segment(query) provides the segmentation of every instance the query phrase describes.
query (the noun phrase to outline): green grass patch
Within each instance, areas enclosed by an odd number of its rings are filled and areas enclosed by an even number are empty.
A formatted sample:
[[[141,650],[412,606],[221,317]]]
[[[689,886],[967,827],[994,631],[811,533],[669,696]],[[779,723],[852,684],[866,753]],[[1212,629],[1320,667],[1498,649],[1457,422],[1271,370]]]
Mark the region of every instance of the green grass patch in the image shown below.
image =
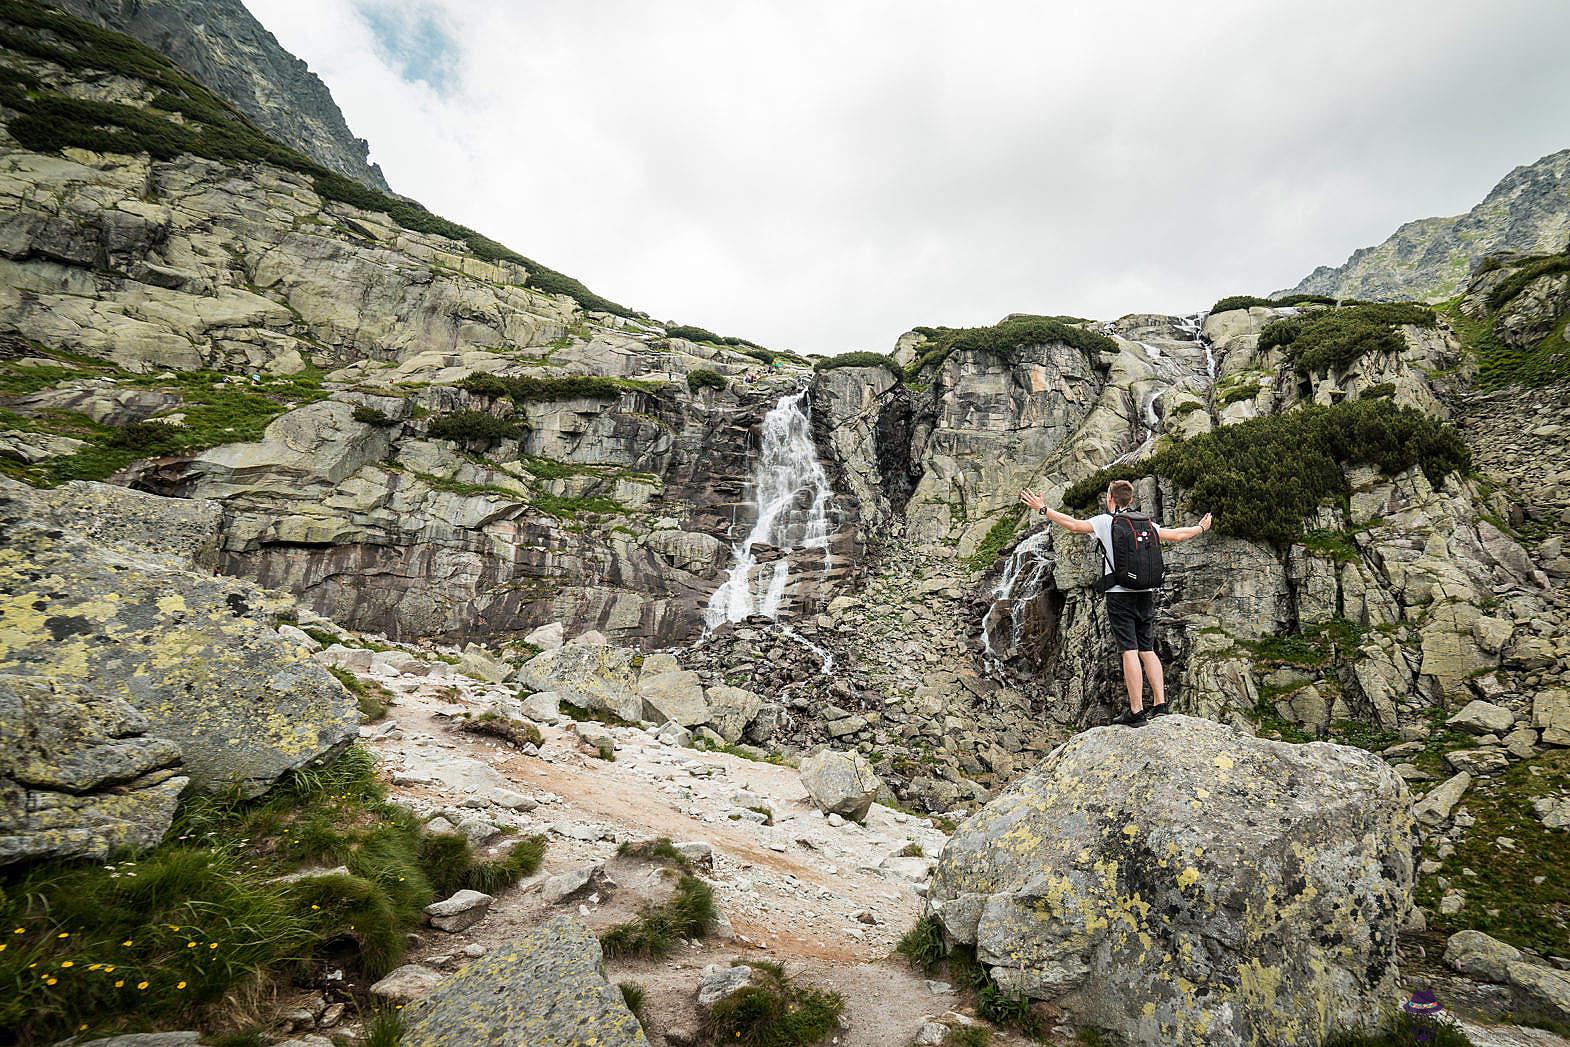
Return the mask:
[[[1323,371],[1342,371],[1366,354],[1377,352],[1399,353],[1407,346],[1397,327],[1403,325],[1434,327],[1438,321],[1433,308],[1415,303],[1364,303],[1312,312],[1272,321],[1261,330],[1258,345],[1260,353],[1279,346],[1301,376]]]
[[[234,795],[190,794],[183,799],[167,841],[141,855],[117,854],[108,862],[46,862],[0,871],[0,912],[6,947],[0,957],[0,1027],[27,1030],[23,1043],[46,1043],[82,1029],[102,1033],[152,1026],[236,1031],[232,997],[308,975],[317,961],[350,966],[366,978],[380,977],[402,958],[406,932],[419,924],[435,890],[420,828],[409,813],[386,802],[370,753],[356,746],[325,765],[293,773],[267,796],[247,803]],[[300,868],[346,866],[344,873],[280,882],[279,877]],[[461,837],[450,863],[469,869],[476,864]]]
[[[914,378],[926,369],[940,367],[953,352],[981,352],[1006,358],[1028,345],[1065,344],[1088,353],[1116,354],[1119,350],[1116,342],[1105,335],[1076,325],[1069,317],[1019,316],[990,327],[972,328],[920,327],[913,329],[928,338],[921,354],[906,370],[906,376]]]
[[[1257,662],[1272,666],[1316,670],[1353,659],[1367,633],[1366,629],[1347,619],[1333,618],[1328,621],[1303,625],[1300,631],[1249,641],[1239,641],[1242,646],[1251,652]]]
[[[321,372],[313,367],[296,375],[264,377],[255,382],[237,381],[219,372],[203,370],[150,376],[131,374],[107,362],[42,348],[40,353],[80,365],[68,373],[75,377],[109,378],[121,386],[165,392],[179,400],[167,410],[183,416],[179,423],[150,420],[133,422],[123,426],[102,425],[74,412],[50,410],[27,419],[7,413],[6,424],[14,417],[21,428],[84,440],[90,444],[76,454],[48,460],[18,473],[20,478],[34,484],[50,486],[72,480],[100,480],[144,457],[190,455],[220,444],[260,440],[267,425],[285,411],[326,397]],[[29,370],[0,360],[0,382],[26,380]]]
[[[1478,385],[1487,390],[1513,384],[1531,387],[1551,383],[1570,374],[1570,315],[1560,316],[1548,336],[1534,346],[1517,348],[1502,341],[1495,332],[1496,308],[1489,308],[1483,316],[1472,317],[1461,310],[1459,297],[1440,307],[1467,352],[1478,362]]]
[[[354,697],[362,717],[362,722],[373,722],[385,717],[392,696],[386,689],[377,683],[363,679],[350,670],[338,666],[328,665],[327,669]]]
[[[352,415],[354,421],[379,427],[390,427],[400,423],[389,417],[383,412],[376,408],[365,405],[356,405],[353,410]]]
[[[948,954],[941,927],[935,917],[923,915],[917,920],[896,945],[896,951],[903,956],[914,966],[926,973],[933,973]]]
[[[683,872],[691,872],[691,865],[687,858],[679,852],[667,836],[639,841],[626,841],[619,845],[617,851],[618,856],[654,862],[663,862]]]
[[[1488,308],[1496,311],[1507,305],[1532,283],[1541,277],[1563,273],[1570,273],[1570,252],[1540,256],[1524,261],[1519,268],[1490,291],[1487,300]]]
[[[600,940],[605,956],[610,959],[625,957],[648,959],[662,959],[684,940],[706,937],[715,914],[712,889],[708,884],[687,872],[677,872],[679,878],[672,896],[663,903],[645,905],[634,919],[611,928],[602,934]]]
[[[596,722],[611,726],[637,726],[633,722],[625,720],[613,713],[607,711],[579,706],[567,700],[561,700],[559,704],[559,709],[563,715],[577,722]]]
[[[1326,1039],[1324,1047],[1471,1047],[1471,1041],[1460,1029],[1448,1023],[1395,1011],[1386,1020],[1382,1029],[1372,1032],[1364,1031],[1336,1033]]]
[[[956,1025],[951,1027],[944,1042],[944,1047],[990,1047],[992,1042],[991,1031],[984,1026],[978,1025]]]
[[[1431,928],[1446,934],[1470,927],[1506,942],[1550,955],[1563,955],[1565,941],[1570,941],[1570,878],[1552,873],[1570,867],[1570,832],[1547,828],[1532,809],[1532,799],[1570,791],[1570,750],[1555,749],[1513,764],[1500,774],[1478,780],[1460,802],[1476,821],[1464,832],[1438,874],[1418,880],[1417,900],[1428,911]],[[1441,876],[1467,895],[1461,912],[1449,916],[1439,912]],[[1514,841],[1514,847],[1501,847],[1496,841],[1501,835]],[[1438,858],[1437,851],[1424,857]]]
[[[835,1028],[845,1005],[840,994],[796,983],[778,963],[751,960],[746,964],[754,970],[753,982],[717,1002],[704,1017],[703,1028],[711,1043],[744,1044],[748,1047],[804,1047],[822,1042]]]
[[[310,177],[316,192],[324,198],[384,214],[406,229],[447,237],[465,244],[477,256],[490,262],[512,262],[526,269],[526,284],[546,293],[567,295],[583,308],[628,317],[647,318],[589,290],[581,282],[545,267],[464,226],[439,217],[414,201],[380,192],[330,170],[266,136],[227,102],[210,92],[164,56],[134,40],[28,0],[6,0],[0,7],[0,46],[53,62],[73,72],[103,71],[142,80],[156,91],[149,108],[75,98],[39,80],[17,75],[0,80],[0,102],[19,112],[7,129],[27,149],[55,154],[68,147],[123,154],[145,153],[166,161],[186,153],[224,162],[263,162]]]
[[[625,1004],[639,1022],[639,1026],[646,1029],[647,1021],[644,1011],[646,1000],[646,990],[641,984],[630,982],[622,982],[617,985]]]
[[[1002,549],[1012,541],[1020,526],[1027,518],[1027,513],[1023,506],[1016,505],[1005,510],[994,523],[977,547],[974,553],[966,559],[966,566],[973,571],[987,570],[996,561]]]
[[[1447,425],[1385,400],[1357,400],[1332,406],[1304,405],[1282,413],[1255,418],[1170,443],[1139,462],[1105,469],[1069,487],[1062,499],[1071,512],[1090,513],[1112,479],[1138,480],[1150,475],[1163,476],[1186,488],[1195,507],[1215,514],[1215,528],[1222,534],[1285,546],[1302,539],[1305,518],[1323,505],[1344,505],[1351,496],[1344,465],[1371,464],[1390,476],[1417,465],[1437,487],[1449,473],[1466,471],[1471,457],[1463,440]]]
[[[1305,549],[1310,555],[1323,559],[1346,563],[1355,562],[1361,559],[1361,554],[1350,533],[1344,530],[1326,529],[1313,529],[1305,532],[1302,537],[1302,543]]]
[[[631,512],[625,505],[608,496],[602,495],[572,496],[561,496],[545,493],[536,493],[530,497],[530,506],[538,512],[560,519],[570,519],[583,514],[613,515],[626,516]]]

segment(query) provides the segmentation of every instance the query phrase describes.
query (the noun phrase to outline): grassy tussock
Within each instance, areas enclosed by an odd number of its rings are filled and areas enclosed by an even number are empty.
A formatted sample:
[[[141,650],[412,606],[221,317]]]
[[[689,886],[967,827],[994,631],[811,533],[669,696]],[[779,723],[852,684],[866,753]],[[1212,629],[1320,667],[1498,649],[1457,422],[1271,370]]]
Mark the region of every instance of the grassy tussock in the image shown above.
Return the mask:
[[[1471,1047],[1471,1042],[1464,1032],[1449,1023],[1412,1016],[1398,1011],[1388,1021],[1384,1029],[1377,1032],[1338,1033],[1325,1041],[1325,1047]]]
[[[788,976],[781,965],[763,961],[748,961],[756,973],[754,983],[735,992],[716,1003],[704,1018],[704,1030],[713,1043],[731,1043],[757,1047],[800,1047],[821,1042],[835,1028],[845,1002],[839,994],[801,985]]]
[[[484,883],[492,889],[538,866],[542,841],[522,840],[505,859],[476,862],[465,841],[436,842],[423,836],[412,815],[386,802],[370,752],[355,747],[325,766],[295,773],[266,797],[246,803],[234,795],[185,797],[167,842],[141,855],[120,855],[107,863],[43,862],[0,874],[0,1028],[26,1029],[20,1043],[46,1043],[75,1031],[110,1032],[136,1026],[232,1028],[239,1000],[259,995],[269,984],[307,973],[319,952],[330,944],[334,964],[347,962],[365,978],[377,978],[402,960],[406,932],[418,924],[437,891]],[[342,866],[348,871],[281,882],[279,877],[297,870]]]
[[[605,957],[612,959],[626,957],[657,959],[665,957],[683,940],[704,938],[715,916],[712,887],[689,873],[681,872],[673,895],[666,902],[645,906],[634,919],[609,929],[600,938]]]

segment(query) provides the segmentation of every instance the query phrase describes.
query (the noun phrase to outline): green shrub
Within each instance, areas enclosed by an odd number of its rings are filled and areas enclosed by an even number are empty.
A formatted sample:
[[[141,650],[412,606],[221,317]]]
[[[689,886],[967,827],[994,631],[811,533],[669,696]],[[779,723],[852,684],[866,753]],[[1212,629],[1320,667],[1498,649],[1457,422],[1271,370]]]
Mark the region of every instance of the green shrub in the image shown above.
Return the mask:
[[[708,388],[722,391],[729,385],[726,377],[711,369],[698,369],[689,373],[686,380],[690,391],[696,392],[701,389]]]
[[[1366,388],[1359,394],[1359,398],[1367,400],[1393,398],[1396,392],[1396,385],[1391,382],[1384,382]]]
[[[855,351],[817,360],[814,365],[815,370],[821,372],[840,368],[861,367],[881,367],[887,370],[899,381],[905,377],[905,369],[890,356],[868,351]]]
[[[491,374],[473,374],[458,384],[460,388],[475,395],[492,398],[508,397],[519,403],[558,401],[578,399],[595,399],[606,400],[619,399],[630,387],[617,379],[600,376],[579,375],[544,378],[521,376],[504,377]]]
[[[1304,519],[1324,503],[1343,504],[1351,495],[1342,466],[1366,463],[1392,475],[1418,465],[1436,486],[1450,473],[1466,471],[1470,460],[1465,443],[1451,428],[1416,411],[1381,399],[1345,402],[1331,407],[1304,405],[1284,413],[1252,419],[1169,444],[1139,462],[1106,469],[1071,486],[1063,496],[1069,511],[1092,512],[1110,480],[1138,480],[1148,475],[1164,476],[1186,489],[1195,507],[1215,514],[1215,527],[1223,534],[1286,546],[1303,535]]]
[[[354,421],[379,427],[386,427],[397,425],[397,422],[378,409],[367,405],[356,405],[353,410],[352,415]]]
[[[1255,307],[1278,308],[1314,304],[1333,305],[1337,304],[1335,299],[1327,296],[1312,294],[1299,293],[1272,299],[1249,295],[1228,296],[1219,300],[1208,310],[1212,314]]]
[[[611,928],[601,935],[601,945],[607,958],[631,957],[653,959],[665,958],[683,939],[701,939],[706,935],[714,917],[713,888],[690,873],[682,872],[672,895],[666,902],[644,906],[635,919]]]
[[[666,328],[666,336],[696,342],[706,342],[711,344],[745,349],[762,350],[756,343],[741,338],[720,336],[704,328],[687,325],[677,325]]]
[[[928,339],[921,356],[907,368],[907,376],[913,376],[930,367],[938,367],[954,352],[983,352],[1007,358],[1021,347],[1060,343],[1091,353],[1117,354],[1117,342],[1105,335],[1073,324],[1065,317],[1017,316],[990,327],[957,329],[939,327],[920,327],[913,329]]]
[[[1217,301],[1211,308],[1209,312],[1215,314],[1236,310],[1258,307],[1274,307],[1276,303],[1272,299],[1249,295],[1237,295],[1223,298]]]
[[[186,153],[221,161],[263,162],[310,177],[321,197],[386,214],[405,229],[445,236],[464,243],[482,260],[513,262],[527,270],[526,283],[546,293],[567,295],[584,308],[627,317],[644,316],[589,291],[582,283],[539,264],[463,226],[436,216],[414,201],[390,196],[330,170],[266,136],[230,105],[194,80],[161,54],[129,38],[27,0],[7,0],[0,8],[0,44],[75,70],[111,72],[144,81],[157,90],[149,109],[76,98],[20,76],[7,79],[4,103],[20,112],[7,129],[26,149],[52,153],[68,147],[129,154],[144,152],[165,161]],[[168,113],[180,113],[185,123],[171,121]]]
[[[778,963],[753,960],[746,964],[754,969],[753,983],[718,1001],[704,1017],[704,1030],[711,1042],[740,1044],[749,1047],[803,1047],[821,1042],[835,1027],[844,1007],[844,999],[838,994],[795,983]]]
[[[1312,312],[1271,322],[1261,330],[1258,346],[1261,352],[1280,346],[1298,372],[1304,376],[1319,371],[1342,370],[1364,355],[1374,352],[1401,352],[1405,347],[1405,342],[1395,327],[1399,325],[1435,326],[1438,319],[1431,308],[1413,303],[1368,303]]]
[[[433,418],[427,425],[426,435],[431,438],[464,443],[492,443],[503,440],[521,438],[525,431],[518,423],[497,417],[485,411],[469,410],[460,410]]]
[[[183,427],[175,424],[152,421],[140,421],[129,423],[115,430],[108,440],[108,446],[136,452],[140,456],[148,456],[178,453],[184,445]]]

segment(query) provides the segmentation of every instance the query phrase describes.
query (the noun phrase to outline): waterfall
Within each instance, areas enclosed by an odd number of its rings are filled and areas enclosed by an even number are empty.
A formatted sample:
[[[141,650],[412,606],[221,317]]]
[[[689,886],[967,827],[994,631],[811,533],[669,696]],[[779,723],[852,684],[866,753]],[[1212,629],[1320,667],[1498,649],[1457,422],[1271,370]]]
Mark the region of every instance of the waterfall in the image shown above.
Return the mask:
[[[1020,542],[1013,551],[997,584],[991,594],[991,602],[982,620],[982,637],[985,663],[1000,677],[1005,660],[1017,654],[1021,644],[1022,616],[1015,613],[1015,606],[1027,603],[1039,595],[1042,582],[1051,565],[1042,552],[1049,533],[1046,527]],[[994,635],[1006,622],[1008,635],[1001,645],[994,642]]]
[[[833,493],[811,437],[810,422],[805,410],[806,390],[782,397],[763,419],[761,448],[751,481],[757,515],[747,536],[733,548],[734,560],[726,581],[712,594],[705,613],[705,630],[757,614],[777,619],[789,577],[791,553],[802,550],[822,549],[824,571],[829,570],[830,502]],[[758,563],[759,547],[778,551],[772,566]]]

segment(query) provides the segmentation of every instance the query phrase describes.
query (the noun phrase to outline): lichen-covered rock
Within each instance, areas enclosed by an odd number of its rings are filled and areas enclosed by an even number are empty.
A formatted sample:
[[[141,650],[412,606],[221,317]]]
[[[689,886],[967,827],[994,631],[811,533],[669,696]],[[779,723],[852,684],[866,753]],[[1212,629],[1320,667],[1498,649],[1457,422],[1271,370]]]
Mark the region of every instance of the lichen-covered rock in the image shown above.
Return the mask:
[[[1261,740],[1204,720],[1174,714],[1138,730],[1099,728],[1078,735],[960,827],[943,852],[932,879],[929,904],[951,939],[970,944],[1002,985],[1066,1008],[1076,1022],[1110,1030],[1135,1043],[1247,1045],[1320,1043],[1331,1030],[1365,1026],[1395,992],[1396,935],[1411,906],[1414,834],[1406,787],[1379,759],[1361,750],[1325,744],[1295,745]]]
[[[147,720],[123,700],[68,682],[0,674],[0,865],[23,859],[84,856],[101,859],[117,849],[144,849],[158,843],[167,831],[179,796],[188,779],[179,773],[180,750],[172,741],[146,736]]]
[[[93,695],[126,703],[146,722],[146,735],[175,743],[183,757],[183,771],[199,788],[235,784],[254,794],[283,775],[347,744],[357,733],[358,716],[353,697],[302,649],[278,636],[264,611],[266,596],[251,585],[191,570],[177,550],[150,548],[129,538],[137,518],[152,542],[160,541],[158,526],[170,510],[167,501],[96,485],[102,513],[119,512],[121,531],[111,547],[77,532],[81,497],[62,506],[51,495],[0,479],[0,672],[52,678],[58,685],[86,687]]]
[[[555,692],[560,699],[589,710],[610,713],[632,723],[642,719],[643,701],[638,692],[637,672],[633,667],[634,652],[602,643],[596,644],[572,643],[537,655],[522,666],[517,677],[519,683],[529,690]]]
[[[800,779],[816,805],[823,811],[859,821],[865,818],[882,785],[881,780],[865,757],[858,752],[824,749],[801,760]]]
[[[557,917],[468,965],[404,1010],[405,1030],[400,1042],[407,1047],[445,1047],[457,1043],[493,1045],[497,1047],[577,1047],[589,1043],[604,1047],[648,1047],[639,1023],[605,975],[599,943],[582,923],[569,917]]]

